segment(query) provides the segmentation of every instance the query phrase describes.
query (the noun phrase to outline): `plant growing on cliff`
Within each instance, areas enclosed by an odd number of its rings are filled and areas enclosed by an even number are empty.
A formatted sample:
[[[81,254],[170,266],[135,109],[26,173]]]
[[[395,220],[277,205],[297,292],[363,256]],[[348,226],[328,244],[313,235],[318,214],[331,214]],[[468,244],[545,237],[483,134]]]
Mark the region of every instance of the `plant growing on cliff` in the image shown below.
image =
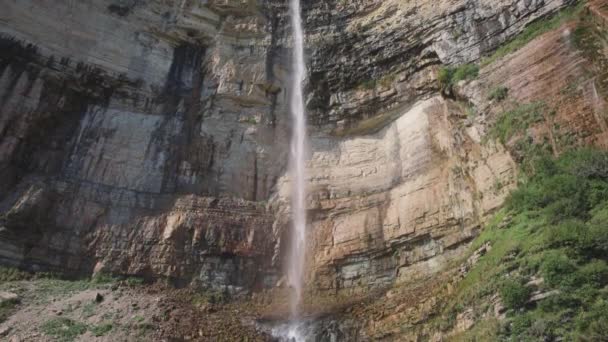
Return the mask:
[[[575,340],[592,341],[608,339],[608,289],[608,152],[591,149],[580,149],[567,152],[555,160],[547,156],[535,160],[534,174],[526,176],[520,187],[511,194],[504,208],[473,243],[474,249],[488,242],[494,247],[487,252],[459,285],[453,300],[446,308],[446,315],[456,304],[480,310],[494,294],[498,293],[508,309],[505,328],[501,325],[480,323],[466,335],[469,340],[483,340],[481,333],[487,334],[486,328],[493,327],[498,340]],[[531,297],[532,290],[540,296]]]
[[[489,136],[497,139],[504,144],[508,142],[510,138],[517,134],[520,134],[531,125],[540,121],[544,118],[542,114],[545,107],[543,103],[538,102],[528,104],[520,105],[513,109],[500,114],[494,126],[490,131]]]
[[[509,89],[503,86],[499,86],[492,90],[488,97],[488,100],[500,102],[506,99],[508,95]]]
[[[523,284],[521,280],[507,280],[503,282],[500,288],[500,295],[506,307],[512,309],[516,309],[520,308],[524,306],[528,300],[530,295],[530,289]]]
[[[376,81],[372,79],[368,80],[365,80],[360,84],[359,88],[366,90],[370,90],[375,88],[376,86]]]
[[[479,66],[472,64],[465,64],[455,67],[445,67],[440,69],[438,73],[438,79],[439,85],[442,91],[448,91],[455,85],[459,82],[463,80],[468,80],[473,79],[477,77],[479,73]]]

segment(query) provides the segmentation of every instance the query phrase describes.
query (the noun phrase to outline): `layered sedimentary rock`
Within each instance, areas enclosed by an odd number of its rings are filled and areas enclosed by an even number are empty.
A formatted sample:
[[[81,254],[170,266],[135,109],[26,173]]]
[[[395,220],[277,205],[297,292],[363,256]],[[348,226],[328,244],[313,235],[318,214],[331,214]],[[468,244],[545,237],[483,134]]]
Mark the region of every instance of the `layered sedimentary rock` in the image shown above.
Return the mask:
[[[286,171],[290,123],[286,107],[290,40],[283,1],[93,1],[57,1],[52,4],[33,1],[8,2],[0,15],[0,166],[1,254],[3,262],[29,268],[52,269],[79,273],[97,271],[170,278],[181,284],[192,283],[245,290],[274,286],[281,271],[284,236],[289,228],[289,176]],[[499,207],[515,176],[514,162],[500,145],[480,143],[487,123],[468,121],[460,104],[440,97],[435,75],[439,65],[473,62],[522,30],[527,23],[568,5],[570,1],[436,1],[414,2],[369,0],[365,1],[314,1],[304,4],[310,74],[307,87],[311,142],[310,174],[310,283],[321,290],[359,290],[423,276],[438,270],[476,234],[486,214]],[[500,72],[487,71],[490,85],[502,77]],[[471,98],[487,96],[473,88]]]
[[[273,217],[263,202],[269,198],[274,180],[284,172],[284,147],[289,133],[284,119],[275,115],[284,102],[277,97],[280,87],[272,75],[282,73],[281,65],[272,61],[273,43],[266,26],[267,19],[255,8],[222,2],[203,5],[190,2],[120,2],[102,1],[42,3],[32,2],[6,3],[2,16],[2,49],[0,82],[2,90],[1,147],[3,254],[5,262],[32,268],[38,267],[77,272],[102,271],[170,278],[185,282],[198,279],[205,284],[232,285],[247,289],[262,283],[273,252],[272,233]]]
[[[516,173],[514,162],[504,150],[495,145],[481,147],[458,124],[462,118],[461,109],[456,105],[439,97],[433,97],[418,104],[404,113],[394,122],[375,134],[347,139],[325,138],[312,140],[314,149],[310,169],[315,198],[313,240],[317,249],[315,263],[317,267],[315,283],[322,288],[342,289],[354,287],[381,286],[397,281],[401,282],[429,275],[439,270],[452,257],[459,254],[465,243],[477,235],[484,215],[497,207],[507,193]],[[501,189],[495,187],[497,183],[505,184]]]

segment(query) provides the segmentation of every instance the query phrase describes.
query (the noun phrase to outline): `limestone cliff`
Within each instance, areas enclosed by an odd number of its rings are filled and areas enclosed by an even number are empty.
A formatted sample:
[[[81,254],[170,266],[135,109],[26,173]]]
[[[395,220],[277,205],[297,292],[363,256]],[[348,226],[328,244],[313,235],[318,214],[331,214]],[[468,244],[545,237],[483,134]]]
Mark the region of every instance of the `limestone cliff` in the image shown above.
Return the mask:
[[[178,285],[194,285],[245,293],[274,288],[280,281],[289,225],[289,176],[286,169],[291,122],[288,109],[290,38],[285,2],[276,0],[171,1],[103,0],[39,2],[5,0],[0,17],[0,254],[2,263],[32,270],[51,270],[75,274],[99,272],[169,279]],[[592,53],[571,42],[572,23],[564,22],[518,49],[506,50],[496,58],[484,59],[533,24],[577,3],[565,0],[466,0],[410,1],[387,0],[327,1],[304,1],[308,64],[307,101],[311,147],[309,162],[309,290],[322,295],[341,296],[428,278],[462,255],[516,183],[518,150],[513,141],[487,138],[499,114],[521,103],[543,102],[552,109],[530,132],[530,140],[548,140],[557,155],[562,142],[608,146],[605,107],[606,90],[605,51]],[[477,77],[443,87],[438,76],[445,67],[469,63],[482,64]],[[607,27],[602,1],[585,7],[600,27]],[[500,86],[508,90],[509,101],[501,102],[493,95]]]

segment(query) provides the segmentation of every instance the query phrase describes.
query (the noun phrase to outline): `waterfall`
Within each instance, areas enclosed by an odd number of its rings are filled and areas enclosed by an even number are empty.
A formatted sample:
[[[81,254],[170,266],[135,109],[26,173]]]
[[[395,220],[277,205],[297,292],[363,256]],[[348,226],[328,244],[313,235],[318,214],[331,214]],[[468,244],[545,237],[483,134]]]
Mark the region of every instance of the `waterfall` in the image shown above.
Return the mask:
[[[291,199],[293,227],[291,237],[291,246],[288,263],[288,282],[293,289],[290,300],[292,319],[297,319],[299,306],[302,295],[304,260],[305,256],[306,214],[306,177],[305,173],[306,135],[306,116],[303,95],[303,85],[306,69],[304,57],[304,34],[302,25],[300,0],[290,0],[290,11],[293,33],[293,68],[290,106],[293,122],[290,159],[290,171],[292,179],[292,192]]]
[[[307,143],[306,116],[303,94],[303,87],[306,69],[304,54],[304,34],[302,24],[300,0],[290,0],[290,12],[293,35],[293,67],[290,104],[290,108],[293,122],[290,157],[290,172],[292,180],[292,192],[291,199],[293,228],[291,234],[291,240],[287,274],[289,284],[292,288],[290,295],[290,303],[292,328],[288,339],[302,340],[295,331],[299,320],[299,308],[302,297],[304,265],[306,242],[306,175],[305,164]]]
[[[292,227],[289,246],[290,248],[287,256],[286,273],[288,284],[291,289],[289,296],[290,310],[289,320],[271,328],[270,333],[280,341],[295,342],[302,342],[308,340],[307,335],[314,322],[306,322],[302,320],[300,309],[303,294],[306,239],[306,225],[307,221],[306,212],[306,157],[307,147],[306,114],[303,93],[303,86],[305,79],[306,68],[304,54],[304,33],[302,24],[300,0],[290,0],[290,14],[293,33],[293,60],[290,91],[290,110],[292,118],[292,133],[290,151],[289,169],[291,180],[291,199]]]

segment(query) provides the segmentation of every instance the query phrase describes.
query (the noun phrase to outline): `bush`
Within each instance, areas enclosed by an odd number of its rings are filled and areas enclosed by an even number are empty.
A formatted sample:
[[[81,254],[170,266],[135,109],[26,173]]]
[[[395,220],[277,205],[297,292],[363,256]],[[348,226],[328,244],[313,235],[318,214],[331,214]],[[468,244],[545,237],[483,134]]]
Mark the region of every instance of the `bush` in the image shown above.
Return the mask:
[[[608,197],[608,182],[595,180],[592,180],[588,182],[589,189],[588,190],[589,192],[587,197],[590,207],[595,207],[605,204],[603,203]]]
[[[113,329],[113,324],[111,323],[102,323],[102,324],[91,327],[90,331],[94,336],[99,337],[103,336]]]
[[[506,204],[511,208],[517,210],[536,210],[546,208],[546,213],[552,222],[557,222],[571,218],[588,218],[588,212],[590,209],[590,183],[586,179],[565,173],[553,174],[560,171],[549,170],[552,168],[551,164],[544,163],[536,163],[541,166],[541,174],[537,176],[528,184],[524,187],[521,187],[512,193]]]
[[[505,144],[515,135],[520,134],[531,125],[543,120],[543,111],[546,106],[542,103],[531,103],[527,104],[521,105],[512,110],[502,113],[493,127],[490,132],[490,136],[498,139],[501,143]]]
[[[524,285],[521,281],[515,280],[507,280],[501,285],[500,290],[500,295],[502,299],[505,306],[510,309],[517,309],[525,306],[529,298],[530,294],[530,289]]]
[[[109,274],[105,273],[96,273],[91,279],[91,283],[94,284],[110,284],[116,282],[117,278],[116,278]]]
[[[572,219],[558,224],[553,228],[546,229],[544,232],[547,247],[557,248],[568,247],[573,248],[579,246],[582,237],[588,236],[588,226],[581,220]]]
[[[438,79],[439,85],[442,90],[449,90],[460,81],[465,80],[473,79],[477,77],[479,73],[479,67],[474,64],[466,64],[456,67],[447,67],[440,69],[438,75]]]
[[[145,282],[143,278],[135,277],[129,277],[125,279],[126,286],[127,285],[133,287],[139,286],[144,284]]]
[[[511,329],[511,333],[515,335],[516,336],[520,335],[524,335],[527,332],[528,328],[532,326],[533,321],[530,315],[525,314],[521,315],[515,316],[512,322]]]
[[[592,179],[608,180],[608,152],[600,151],[590,148],[584,148],[573,151],[569,151],[560,158],[559,162],[562,169],[571,174],[577,177]]]
[[[494,100],[498,102],[500,102],[506,99],[508,95],[509,89],[503,86],[500,86],[496,88],[488,95],[488,100],[492,101]]]
[[[608,340],[608,303],[605,299],[600,299],[591,306],[589,311],[579,315],[576,320],[576,324],[577,332],[579,336],[578,340],[597,341],[604,341]]]
[[[59,341],[63,342],[67,342],[72,341],[81,335],[85,333],[88,329],[86,324],[74,321],[70,319],[61,317],[63,318],[55,318],[48,321],[44,323],[41,327],[42,332],[47,335],[52,337]]]
[[[587,336],[590,341],[608,341],[608,317],[604,316],[598,318],[590,323],[585,335]]]
[[[0,323],[4,322],[4,321],[10,317],[15,310],[16,306],[21,302],[17,299],[12,299],[10,300],[4,300],[0,302]]]
[[[13,281],[26,280],[31,278],[31,275],[29,273],[21,271],[16,268],[10,267],[0,266],[0,283]]]
[[[545,253],[540,269],[542,275],[549,286],[569,286],[573,284],[572,275],[576,268],[576,263],[569,258],[563,250],[553,250]]]
[[[576,275],[577,281],[577,285],[581,285],[586,284],[596,287],[602,287],[608,283],[608,266],[604,260],[594,260],[584,265],[577,271]]]

